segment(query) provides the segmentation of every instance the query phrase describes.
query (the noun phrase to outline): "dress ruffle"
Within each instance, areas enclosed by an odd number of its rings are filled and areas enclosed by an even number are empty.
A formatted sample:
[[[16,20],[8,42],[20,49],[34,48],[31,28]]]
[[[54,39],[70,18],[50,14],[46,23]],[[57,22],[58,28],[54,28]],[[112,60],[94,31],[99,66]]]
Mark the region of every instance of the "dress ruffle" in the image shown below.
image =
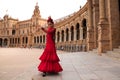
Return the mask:
[[[45,50],[39,59],[42,61],[55,62],[56,62],[60,61],[56,53],[56,51],[47,49],[45,49]]]
[[[38,70],[42,72],[59,72],[63,70],[60,65],[59,62],[60,61],[56,53],[55,52],[57,51],[53,50],[45,49],[43,53],[39,59],[41,60],[41,62],[39,66],[38,65]]]
[[[42,72],[58,72],[62,71],[62,69],[59,63],[57,62],[52,62],[42,61],[38,67],[38,70]]]

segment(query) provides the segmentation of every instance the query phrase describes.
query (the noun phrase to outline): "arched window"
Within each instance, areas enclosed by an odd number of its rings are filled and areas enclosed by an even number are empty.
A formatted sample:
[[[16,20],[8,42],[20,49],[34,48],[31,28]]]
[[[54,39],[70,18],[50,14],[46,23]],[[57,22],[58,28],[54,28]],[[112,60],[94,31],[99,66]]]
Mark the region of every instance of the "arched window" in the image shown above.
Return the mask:
[[[15,35],[15,31],[16,32],[13,28],[12,33],[12,35]]]

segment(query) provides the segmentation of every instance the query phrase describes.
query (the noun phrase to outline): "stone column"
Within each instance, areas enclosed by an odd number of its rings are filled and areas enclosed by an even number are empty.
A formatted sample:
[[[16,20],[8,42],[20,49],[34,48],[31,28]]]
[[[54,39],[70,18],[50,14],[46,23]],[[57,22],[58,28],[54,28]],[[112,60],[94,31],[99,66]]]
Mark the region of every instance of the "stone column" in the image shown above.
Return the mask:
[[[20,44],[22,48],[23,46],[23,38],[24,37],[20,36],[20,42],[21,40]]]
[[[98,46],[98,30],[99,16],[99,0],[93,0],[93,19],[94,33],[94,48],[97,48]]]
[[[68,34],[69,32],[69,41],[68,39],[69,42],[68,51],[71,51],[71,33],[70,28]]]
[[[55,37],[55,42],[58,43],[57,40],[57,32],[56,30]]]
[[[101,21],[105,22],[106,21],[106,17],[105,4],[105,0],[99,0],[99,4],[100,16],[100,22],[103,22]]]
[[[99,24],[98,29],[98,52],[101,56],[102,54],[100,53],[103,53],[109,50],[110,49],[110,45],[109,34],[109,29],[108,22],[106,17],[105,4],[105,0],[99,0],[99,4],[100,16]]]
[[[114,47],[115,48],[119,48],[117,47],[120,46],[120,9],[119,8],[120,4],[120,0],[110,0],[107,2],[108,6],[108,10],[107,8],[108,13],[109,14],[105,16],[110,16],[108,18],[109,22],[110,36],[110,46],[112,51]]]
[[[66,31],[64,31],[64,42],[66,42]]]
[[[71,41],[71,35],[70,28],[68,34],[69,32],[69,41]]]
[[[94,30],[93,23],[93,19],[92,6],[92,0],[87,0],[88,2],[88,25],[87,29],[88,27],[87,32],[87,51],[89,51],[93,49],[94,47]]]
[[[24,43],[26,46],[26,35],[24,38]]]
[[[32,35],[29,35],[28,38],[28,42],[29,48],[31,46],[32,48]]]
[[[74,28],[74,37],[73,41],[75,41],[77,40],[76,37],[77,39],[76,35],[77,31],[76,33],[76,28]]]
[[[76,26],[74,26],[74,41],[73,39],[74,43],[73,48],[74,46],[73,51],[76,51],[77,39],[77,33]]]
[[[80,40],[83,40],[83,27],[80,27]]]
[[[7,38],[8,42],[7,40],[7,47],[9,47],[10,43],[10,38]]]
[[[60,44],[62,41],[62,37],[61,32],[60,30],[59,39]]]
[[[11,43],[10,44],[12,48],[13,41],[12,36],[11,39]]]

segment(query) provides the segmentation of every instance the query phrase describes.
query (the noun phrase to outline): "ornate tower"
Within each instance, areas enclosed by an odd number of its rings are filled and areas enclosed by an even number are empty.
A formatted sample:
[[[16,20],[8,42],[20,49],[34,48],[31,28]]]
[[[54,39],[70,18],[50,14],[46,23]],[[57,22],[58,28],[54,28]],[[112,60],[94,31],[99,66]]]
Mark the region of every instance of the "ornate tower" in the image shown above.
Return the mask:
[[[39,7],[37,2],[34,10],[33,13],[31,20],[30,32],[29,37],[29,46],[32,46],[33,42],[34,33],[37,28],[38,24],[39,25],[41,24],[39,23],[41,19],[41,17]]]
[[[35,26],[39,24],[38,22],[41,17],[39,7],[37,2],[32,16],[32,26]]]

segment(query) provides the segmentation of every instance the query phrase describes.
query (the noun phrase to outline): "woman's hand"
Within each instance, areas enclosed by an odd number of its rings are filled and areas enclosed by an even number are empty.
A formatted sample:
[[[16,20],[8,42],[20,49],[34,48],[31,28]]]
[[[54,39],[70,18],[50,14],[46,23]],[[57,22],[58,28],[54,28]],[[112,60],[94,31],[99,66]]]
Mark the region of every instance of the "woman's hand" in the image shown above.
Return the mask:
[[[45,28],[41,27],[42,30],[45,30],[43,29]]]

